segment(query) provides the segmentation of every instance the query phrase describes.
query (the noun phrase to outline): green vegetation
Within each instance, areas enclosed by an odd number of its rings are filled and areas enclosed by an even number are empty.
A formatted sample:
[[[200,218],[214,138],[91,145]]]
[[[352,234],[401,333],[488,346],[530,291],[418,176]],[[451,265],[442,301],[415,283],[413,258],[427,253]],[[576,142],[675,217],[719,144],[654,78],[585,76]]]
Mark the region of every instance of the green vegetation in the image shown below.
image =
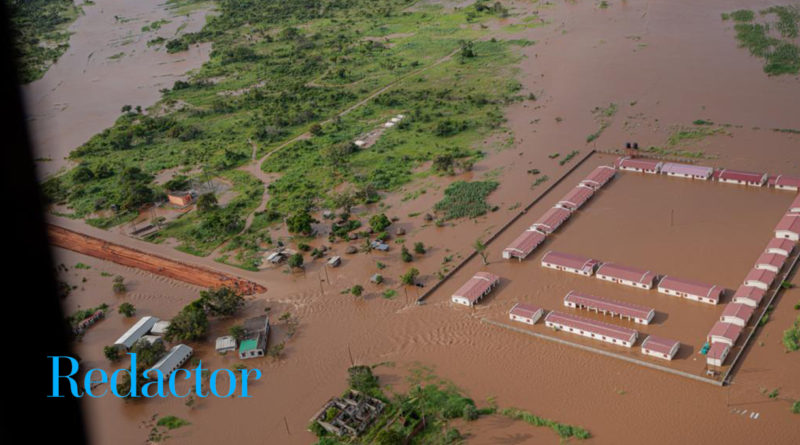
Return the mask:
[[[421,255],[426,253],[426,250],[423,243],[421,242],[415,242],[414,245],[414,252]]]
[[[109,308],[107,304],[104,303],[96,307],[93,307],[85,309],[81,309],[76,311],[66,319],[67,323],[72,327],[76,327],[78,323],[89,317],[99,310],[105,311]]]
[[[157,421],[157,425],[166,427],[171,430],[179,428],[190,424],[190,422],[175,416],[169,415],[170,416],[165,416],[161,418]]]
[[[401,249],[401,257],[402,261],[407,263],[413,261],[413,257],[410,252],[404,244]]]
[[[355,204],[377,202],[383,191],[396,191],[413,179],[434,173],[418,167],[442,155],[451,155],[454,164],[465,170],[482,155],[475,149],[480,141],[503,126],[503,106],[516,98],[521,85],[513,80],[516,42],[486,38],[489,27],[464,26],[498,19],[500,12],[474,5],[453,11],[430,5],[417,5],[410,11],[408,0],[341,0],[320,8],[317,0],[220,1],[218,11],[200,32],[184,34],[164,43],[171,53],[205,40],[215,43],[209,61],[186,81],[177,81],[148,113],[125,111],[112,127],[96,135],[69,156],[78,166],[45,182],[44,189],[51,203],[65,203],[75,217],[105,228],[131,220],[144,206],[163,201],[166,187],[155,182],[156,175],[167,169],[176,169],[196,184],[220,181],[233,185],[234,199],[202,212],[191,212],[167,223],[149,241],[179,240],[179,250],[205,256],[227,242],[239,245],[220,260],[249,268],[255,267],[257,238],[272,225],[292,221],[293,233],[311,234],[309,224],[293,217],[331,207],[339,186],[351,190]],[[251,160],[254,150],[264,172],[280,174],[269,185],[266,211],[256,214],[247,231],[244,222],[257,208],[265,189],[261,181],[239,169]],[[352,141],[399,113],[407,116],[366,150],[355,148]],[[339,114],[379,91],[380,93],[343,115]]]
[[[761,23],[756,20],[755,12],[748,10],[740,10],[727,14],[723,14],[723,21],[731,18],[736,22],[734,26],[739,46],[748,49],[752,55],[765,59],[764,71],[769,75],[796,74],[800,71],[800,47],[796,41],[800,19],[800,9],[796,6],[773,6],[758,12]],[[774,29],[778,31],[779,37],[770,32]]]
[[[103,350],[105,357],[111,362],[116,362],[120,360],[121,356],[120,351],[117,347],[112,345],[113,346],[105,346]]]
[[[600,121],[600,126],[598,130],[587,137],[587,143],[590,143],[596,140],[611,123],[611,120],[618,110],[618,105],[611,103],[606,107],[595,107],[592,111],[593,116],[594,114],[596,120]]]
[[[350,292],[353,296],[357,297],[361,296],[364,290],[363,286],[357,284],[350,288]]]
[[[440,214],[443,221],[465,217],[474,218],[484,215],[490,208],[485,199],[499,184],[494,181],[478,181],[472,182],[456,181],[448,186],[445,190],[443,199],[435,204],[434,210]]]
[[[121,304],[120,305],[118,309],[118,313],[123,315],[124,316],[129,318],[133,316],[135,314],[136,310],[133,304],[126,302],[125,302]]]
[[[15,42],[15,53],[19,66],[19,80],[23,83],[29,83],[42,77],[47,70],[67,49],[70,34],[66,31],[68,27],[78,16],[81,10],[70,0],[5,0],[9,13],[12,36]]]
[[[564,165],[577,155],[579,154],[579,151],[575,150],[573,151],[572,151],[559,161],[559,165],[563,166]]]
[[[792,405],[791,411],[796,414],[800,414],[800,400],[796,400]]]
[[[549,419],[539,417],[528,412],[514,408],[508,408],[500,411],[500,414],[516,420],[521,420],[533,426],[545,426],[551,428],[563,439],[575,438],[580,439],[586,439],[591,437],[590,432],[578,426],[574,426],[560,423]]]
[[[400,278],[401,283],[405,285],[415,285],[416,279],[419,275],[419,270],[415,268],[411,268],[404,274]]]
[[[208,316],[230,316],[236,313],[244,304],[244,299],[240,293],[228,287],[201,291],[198,299],[185,306],[171,321],[164,338],[168,341],[192,341],[200,339],[206,335],[209,325]]]
[[[694,127],[684,126],[677,126],[673,131],[667,140],[667,145],[673,147],[680,145],[684,145],[688,143],[698,141],[710,136],[722,134],[727,134],[723,128],[713,127],[706,125],[698,125]]]
[[[785,347],[787,351],[795,351],[800,349],[800,314],[790,328],[784,331],[782,340]]]
[[[393,289],[386,289],[382,294],[383,297],[387,299],[390,299],[396,296],[396,291]]]

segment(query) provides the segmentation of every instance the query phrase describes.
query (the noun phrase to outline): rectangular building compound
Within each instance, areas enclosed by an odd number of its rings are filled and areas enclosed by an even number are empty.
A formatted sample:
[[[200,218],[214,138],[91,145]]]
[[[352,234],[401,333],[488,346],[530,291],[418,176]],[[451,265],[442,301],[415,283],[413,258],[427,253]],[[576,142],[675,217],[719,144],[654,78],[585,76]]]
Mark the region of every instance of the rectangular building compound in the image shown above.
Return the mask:
[[[642,353],[648,355],[659,358],[669,360],[673,359],[680,347],[680,342],[673,340],[649,335],[643,342],[641,348]]]
[[[638,335],[637,331],[607,323],[555,311],[551,311],[545,318],[545,325],[552,328],[601,341],[630,348],[635,342]]]
[[[664,276],[660,281],[658,285],[658,292],[691,300],[709,304],[718,304],[723,290],[721,286],[707,284],[694,281],[677,278],[670,276]]]
[[[599,263],[598,261],[587,257],[565,253],[552,251],[548,251],[542,258],[541,265],[548,268],[559,270],[586,276],[591,276],[594,272],[596,267]]]
[[[509,312],[509,316],[510,320],[525,323],[531,325],[535,324],[543,314],[543,310],[541,307],[523,303],[516,303]]]
[[[651,289],[655,278],[656,274],[650,271],[632,267],[619,265],[612,263],[603,263],[598,269],[596,273],[596,277],[603,280],[644,289]]]
[[[489,294],[500,281],[500,277],[490,273],[482,271],[478,272],[463,285],[452,295],[451,300],[456,303],[468,306],[472,306],[484,297]]]
[[[546,236],[542,233],[536,230],[529,229],[524,232],[503,250],[502,257],[506,259],[515,258],[519,259],[520,261],[526,258],[531,253],[545,240]]]
[[[600,313],[614,317],[625,318],[639,324],[649,324],[652,320],[655,314],[654,309],[630,303],[616,301],[592,295],[570,291],[565,296],[563,302],[565,306],[572,308],[581,308]]]

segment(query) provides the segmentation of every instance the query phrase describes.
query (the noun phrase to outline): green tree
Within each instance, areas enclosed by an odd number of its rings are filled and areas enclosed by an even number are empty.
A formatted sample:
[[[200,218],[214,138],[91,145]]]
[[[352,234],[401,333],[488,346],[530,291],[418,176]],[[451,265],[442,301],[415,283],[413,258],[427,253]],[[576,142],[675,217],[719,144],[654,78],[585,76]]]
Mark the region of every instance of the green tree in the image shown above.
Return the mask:
[[[381,213],[382,214],[377,214],[372,216],[369,221],[370,226],[374,232],[381,232],[385,230],[389,226],[392,224],[391,221],[385,214]]]
[[[403,245],[401,249],[401,258],[403,262],[410,262],[414,259],[405,245]]]
[[[319,221],[315,219],[305,210],[303,210],[287,218],[286,222],[288,231],[292,233],[298,233],[308,235],[313,232],[312,223],[319,223]]]
[[[405,274],[400,277],[401,283],[405,285],[415,285],[416,279],[419,275],[419,270],[415,268],[412,268],[405,273]]]
[[[120,351],[116,346],[112,345],[110,346],[105,346],[103,350],[105,356],[109,361],[113,362],[117,362],[120,358]]]
[[[209,325],[206,313],[201,302],[198,300],[184,307],[171,321],[164,337],[167,341],[192,341],[202,338],[206,335]]]
[[[152,343],[144,339],[139,339],[132,347],[130,351],[137,354],[137,362],[140,366],[147,367],[151,367],[166,354],[166,349],[162,341],[156,341]]]
[[[426,250],[423,243],[421,242],[416,242],[414,245],[414,249],[415,253],[420,254],[425,254],[426,252]]]
[[[350,290],[351,294],[359,298],[362,294],[364,289],[363,286],[357,284],[353,286]]]
[[[244,304],[244,298],[240,293],[229,287],[225,286],[219,288],[200,292],[200,300],[205,311],[209,314],[215,316],[229,316],[235,314]]]
[[[120,305],[118,309],[118,313],[121,314],[126,317],[131,317],[135,314],[136,310],[133,304],[126,302],[125,302],[121,304]]]
[[[229,334],[233,337],[238,341],[240,341],[245,338],[246,332],[242,325],[233,325],[229,330]]]
[[[299,253],[295,253],[289,257],[287,262],[290,268],[294,269],[303,267],[304,261],[303,255]]]
[[[487,254],[486,249],[487,247],[480,238],[474,241],[473,246],[473,247],[478,253],[481,256],[483,264],[486,265],[488,264],[487,258]]]
[[[205,213],[209,212],[218,208],[218,201],[216,195],[213,193],[206,193],[201,195],[200,195],[197,201],[197,207],[199,212]]]
[[[113,282],[112,288],[115,293],[123,293],[127,290],[126,286],[124,282],[124,277],[120,276],[122,275],[118,275],[114,277]]]

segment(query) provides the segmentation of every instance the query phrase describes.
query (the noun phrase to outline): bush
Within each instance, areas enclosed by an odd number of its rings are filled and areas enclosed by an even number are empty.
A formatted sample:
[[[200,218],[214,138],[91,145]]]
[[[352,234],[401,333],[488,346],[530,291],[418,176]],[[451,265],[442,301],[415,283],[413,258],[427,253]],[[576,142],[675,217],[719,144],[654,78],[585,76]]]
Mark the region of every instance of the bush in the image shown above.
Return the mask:
[[[403,262],[409,262],[413,261],[413,258],[409,251],[405,245],[403,245],[401,251],[401,258]]]
[[[116,293],[122,293],[126,292],[127,289],[125,284],[124,283],[124,279],[121,275],[117,275],[113,280],[112,290]]]
[[[348,371],[348,384],[350,388],[366,394],[375,394],[379,389],[378,378],[374,376],[370,367],[363,365],[357,365],[349,368]]]
[[[299,268],[303,267],[304,261],[302,254],[298,253],[295,253],[288,258],[288,264],[290,268]]]
[[[385,214],[381,213],[381,214],[374,215],[370,218],[369,223],[370,227],[376,232],[380,232],[384,231],[387,227],[391,225],[391,221]]]
[[[364,289],[363,286],[359,285],[354,285],[350,290],[351,294],[357,297],[361,296],[363,292]]]
[[[426,250],[423,243],[421,242],[416,242],[414,245],[414,249],[415,253],[420,254],[425,254],[426,252]]]
[[[415,268],[412,268],[403,275],[400,278],[401,283],[405,285],[414,285],[419,274],[419,270]]]
[[[117,362],[121,358],[119,349],[113,345],[111,346],[105,346],[103,350],[105,356],[109,361],[113,362]]]
[[[136,310],[134,306],[130,303],[126,302],[120,305],[118,309],[118,313],[123,315],[126,317],[131,317],[135,314]]]

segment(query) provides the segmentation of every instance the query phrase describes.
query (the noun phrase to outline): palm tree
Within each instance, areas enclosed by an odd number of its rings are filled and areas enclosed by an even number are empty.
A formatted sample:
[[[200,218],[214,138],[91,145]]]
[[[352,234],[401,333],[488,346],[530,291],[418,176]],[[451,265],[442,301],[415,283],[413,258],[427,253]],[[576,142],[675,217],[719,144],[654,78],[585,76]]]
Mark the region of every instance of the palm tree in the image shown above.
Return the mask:
[[[486,246],[482,241],[480,238],[479,238],[474,241],[473,247],[478,253],[481,257],[484,265],[487,265],[488,263],[487,259]]]

